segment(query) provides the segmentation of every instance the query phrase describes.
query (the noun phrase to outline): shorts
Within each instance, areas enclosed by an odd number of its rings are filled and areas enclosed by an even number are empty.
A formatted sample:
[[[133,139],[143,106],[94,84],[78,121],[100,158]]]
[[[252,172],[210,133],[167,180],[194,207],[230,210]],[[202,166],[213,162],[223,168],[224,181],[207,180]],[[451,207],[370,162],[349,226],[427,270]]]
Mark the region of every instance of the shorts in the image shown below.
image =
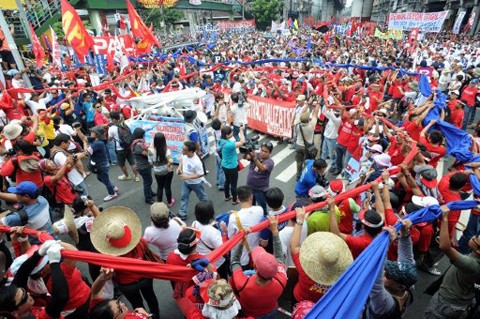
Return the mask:
[[[117,160],[119,166],[124,166],[127,160],[128,160],[129,164],[131,165],[135,165],[135,160],[132,152],[131,151],[127,151],[124,149],[122,150],[116,150]]]
[[[3,62],[7,62],[11,65],[16,65],[16,63],[12,53],[8,50],[3,50],[1,51],[0,52],[0,58],[1,58]]]

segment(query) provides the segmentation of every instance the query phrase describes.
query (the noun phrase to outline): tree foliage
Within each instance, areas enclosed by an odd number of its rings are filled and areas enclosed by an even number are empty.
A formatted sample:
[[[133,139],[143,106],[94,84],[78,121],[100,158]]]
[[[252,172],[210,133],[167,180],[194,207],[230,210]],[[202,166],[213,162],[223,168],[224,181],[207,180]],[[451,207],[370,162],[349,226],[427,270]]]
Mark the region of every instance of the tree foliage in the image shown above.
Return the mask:
[[[60,20],[52,24],[51,26],[57,36],[58,39],[61,40],[65,37],[61,19]],[[93,30],[89,20],[82,20],[83,23],[86,29]]]
[[[182,11],[171,7],[163,8],[162,9],[158,8],[139,10],[140,16],[141,14],[142,19],[149,28],[151,22],[154,26],[154,30],[162,29],[161,24],[162,19],[165,22],[166,26],[171,25],[180,20],[183,19],[184,15]],[[163,10],[163,15],[161,14]]]
[[[277,20],[281,13],[283,9],[283,0],[253,0],[251,7],[251,13],[255,16],[256,24],[260,27],[265,27],[270,25],[272,20]]]

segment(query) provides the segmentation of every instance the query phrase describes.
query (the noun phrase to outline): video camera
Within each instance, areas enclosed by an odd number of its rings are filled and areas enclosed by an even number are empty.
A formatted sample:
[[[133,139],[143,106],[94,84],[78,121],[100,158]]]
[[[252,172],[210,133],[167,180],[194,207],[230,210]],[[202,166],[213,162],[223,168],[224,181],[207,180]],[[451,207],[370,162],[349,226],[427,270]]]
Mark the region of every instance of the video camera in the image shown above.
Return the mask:
[[[243,145],[239,147],[239,150],[241,154],[249,154],[254,150],[259,149],[258,145],[260,136],[258,135],[255,136],[245,141],[244,145]]]

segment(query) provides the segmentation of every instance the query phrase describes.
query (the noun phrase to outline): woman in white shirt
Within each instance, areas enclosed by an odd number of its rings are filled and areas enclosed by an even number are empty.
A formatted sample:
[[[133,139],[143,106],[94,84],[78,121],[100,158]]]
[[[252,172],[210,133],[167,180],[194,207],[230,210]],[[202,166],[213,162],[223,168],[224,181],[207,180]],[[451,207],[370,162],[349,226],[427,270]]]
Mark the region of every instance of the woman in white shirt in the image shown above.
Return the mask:
[[[225,235],[226,240],[227,228],[223,221],[219,226],[221,227],[222,231],[215,227],[216,222],[214,218],[215,213],[213,203],[213,202],[209,200],[207,201],[199,201],[195,207],[195,215],[196,219],[192,224],[193,227],[201,231],[201,238],[197,245],[197,252],[202,255],[206,255],[208,254],[220,246],[223,242],[222,234]],[[226,279],[229,272],[229,265],[223,257],[214,263],[217,269],[217,272],[221,277]]]
[[[165,262],[170,252],[174,251],[177,247],[177,240],[183,226],[186,226],[183,221],[176,217],[170,218],[170,212],[167,206],[161,202],[157,202],[151,205],[151,226],[146,228],[143,237],[148,243],[157,246],[161,259]]]

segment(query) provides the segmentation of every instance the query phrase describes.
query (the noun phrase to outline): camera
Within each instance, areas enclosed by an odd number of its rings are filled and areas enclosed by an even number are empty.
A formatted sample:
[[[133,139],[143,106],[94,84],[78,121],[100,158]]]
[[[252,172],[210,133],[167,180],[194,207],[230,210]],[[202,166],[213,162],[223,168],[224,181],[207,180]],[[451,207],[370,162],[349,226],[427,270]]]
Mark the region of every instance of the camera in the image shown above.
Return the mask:
[[[238,101],[237,103],[238,107],[242,107],[247,100],[247,97],[245,91],[244,92],[243,90],[238,93]]]
[[[241,154],[249,154],[254,150],[258,149],[259,140],[260,136],[258,135],[255,136],[247,140],[243,145],[239,147],[239,150]]]
[[[14,148],[12,148],[7,150],[6,150],[3,155],[5,156],[9,156],[12,157],[16,155],[16,152]]]
[[[79,122],[74,122],[73,124],[72,122],[72,127],[75,129],[83,127],[81,126],[83,125]]]

